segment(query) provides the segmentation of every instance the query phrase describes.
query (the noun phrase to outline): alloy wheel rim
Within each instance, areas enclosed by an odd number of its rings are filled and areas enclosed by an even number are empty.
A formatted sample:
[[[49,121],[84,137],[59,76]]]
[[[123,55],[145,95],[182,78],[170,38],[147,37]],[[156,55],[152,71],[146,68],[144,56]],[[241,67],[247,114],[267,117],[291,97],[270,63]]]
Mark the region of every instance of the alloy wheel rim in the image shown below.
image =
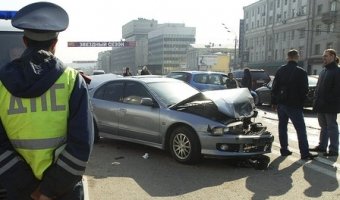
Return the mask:
[[[173,146],[174,152],[178,158],[182,159],[186,159],[190,154],[191,150],[191,146],[189,138],[185,135],[181,133],[175,136],[173,142]]]

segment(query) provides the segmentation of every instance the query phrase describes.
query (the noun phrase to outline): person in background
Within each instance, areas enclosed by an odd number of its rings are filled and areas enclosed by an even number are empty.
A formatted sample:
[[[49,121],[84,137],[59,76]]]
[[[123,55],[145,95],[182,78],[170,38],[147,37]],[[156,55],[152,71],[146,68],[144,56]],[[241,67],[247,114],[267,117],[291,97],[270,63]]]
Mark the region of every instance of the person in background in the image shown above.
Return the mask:
[[[242,79],[241,82],[242,87],[245,87],[249,89],[249,91],[252,91],[252,77],[249,69],[247,68],[244,69],[244,74]]]
[[[93,129],[93,118],[91,112],[87,87],[83,78],[75,69],[65,66],[58,58],[54,56],[59,33],[67,28],[69,21],[68,15],[64,9],[55,4],[47,2],[40,2],[27,5],[18,11],[12,20],[12,26],[24,30],[23,40],[26,48],[21,57],[14,60],[1,68],[0,78],[0,184],[6,189],[9,200],[50,200],[54,199],[61,200],[78,200],[83,199],[83,192],[82,177],[84,173],[92,150],[94,134]]]
[[[323,152],[325,156],[338,156],[339,138],[339,130],[337,122],[337,114],[340,113],[340,70],[337,61],[336,51],[333,49],[326,49],[323,54],[323,62],[324,64],[323,69],[320,73],[315,92],[315,99],[313,103],[313,109],[317,114],[319,124],[321,128],[319,139],[319,144],[315,147],[310,149],[310,151]],[[327,153],[327,146],[329,150]]]
[[[124,78],[126,76],[132,76],[131,72],[129,71],[129,67],[126,67],[125,72],[123,74]]]
[[[151,73],[148,69],[147,66],[143,66],[141,73],[141,75],[151,75]]]
[[[302,68],[298,66],[299,54],[297,50],[293,49],[287,52],[287,64],[280,67],[276,73],[273,83],[271,94],[272,96],[272,103],[273,109],[277,111],[279,122],[278,126],[280,146],[281,146],[280,150],[281,156],[288,156],[292,154],[288,147],[288,139],[287,128],[289,119],[291,120],[297,133],[301,159],[306,160],[311,160],[318,155],[310,154],[303,112],[303,104],[306,98],[308,91],[308,79],[306,71]]]
[[[233,77],[233,73],[229,72],[228,75],[228,79],[226,81],[226,85],[228,89],[234,88],[238,88],[238,84],[236,79]]]

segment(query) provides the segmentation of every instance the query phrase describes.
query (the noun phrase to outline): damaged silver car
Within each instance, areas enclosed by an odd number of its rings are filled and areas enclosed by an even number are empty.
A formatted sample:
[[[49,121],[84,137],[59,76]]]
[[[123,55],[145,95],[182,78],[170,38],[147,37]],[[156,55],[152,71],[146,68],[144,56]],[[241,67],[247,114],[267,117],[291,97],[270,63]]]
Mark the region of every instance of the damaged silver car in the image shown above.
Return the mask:
[[[181,163],[195,163],[205,156],[236,158],[251,158],[255,168],[263,169],[267,167],[270,158],[263,155],[271,152],[273,137],[262,124],[252,122],[257,114],[252,96],[247,89],[243,88],[211,91],[201,92],[181,81],[170,78],[141,76],[139,77],[115,77],[93,87],[89,86],[93,110],[96,138],[97,142],[100,137],[104,137],[132,142],[150,146],[170,151],[174,159]],[[99,80],[101,75],[92,76]]]

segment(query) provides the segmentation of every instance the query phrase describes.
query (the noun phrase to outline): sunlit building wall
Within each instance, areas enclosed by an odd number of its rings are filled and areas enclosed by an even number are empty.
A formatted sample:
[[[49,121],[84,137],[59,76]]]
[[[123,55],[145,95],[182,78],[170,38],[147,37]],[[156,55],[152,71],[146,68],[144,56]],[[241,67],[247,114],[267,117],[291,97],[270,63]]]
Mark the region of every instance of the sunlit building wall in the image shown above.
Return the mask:
[[[300,60],[299,65],[305,68],[309,74],[318,74],[321,69],[321,56],[324,49],[333,48],[339,52],[340,50],[340,17],[339,13],[340,9],[340,2],[333,0],[325,0],[321,1],[309,0],[260,0],[248,6],[244,7],[244,38],[239,38],[243,40],[243,54],[247,54],[247,60],[242,60],[244,65],[253,68],[261,68],[266,69],[269,73],[274,74],[279,67],[286,62],[286,55],[289,50],[294,48],[300,51]]]

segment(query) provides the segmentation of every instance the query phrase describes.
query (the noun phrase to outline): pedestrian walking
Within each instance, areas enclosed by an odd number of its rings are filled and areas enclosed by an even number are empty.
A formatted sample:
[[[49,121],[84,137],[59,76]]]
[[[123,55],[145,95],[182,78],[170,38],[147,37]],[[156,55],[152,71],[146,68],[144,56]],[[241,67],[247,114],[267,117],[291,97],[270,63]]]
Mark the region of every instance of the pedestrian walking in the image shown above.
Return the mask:
[[[126,66],[125,71],[123,74],[124,78],[126,76],[132,76],[131,72],[130,71],[128,66],[127,68]]]
[[[40,2],[27,5],[18,11],[12,20],[12,26],[24,30],[23,40],[26,48],[21,57],[2,67],[0,73],[0,164],[0,184],[7,190],[8,200],[78,200],[83,199],[82,175],[84,174],[93,144],[93,120],[91,114],[87,87],[83,78],[75,69],[64,66],[62,62],[54,56],[59,33],[67,28],[69,21],[68,15],[64,9],[55,4],[47,2]]]
[[[281,156],[288,156],[292,154],[288,147],[288,137],[287,130],[288,120],[290,119],[294,126],[297,133],[300,153],[303,160],[311,160],[318,155],[309,153],[309,147],[307,137],[306,129],[303,112],[303,104],[306,98],[308,91],[308,80],[306,71],[302,68],[298,66],[299,55],[297,50],[293,49],[287,53],[287,64],[280,67],[280,68],[276,73],[273,83],[272,90],[272,104],[274,109],[277,110],[279,122],[278,128],[279,134],[279,139],[281,148],[280,150]]]
[[[247,68],[244,69],[243,77],[241,81],[242,88],[243,87],[245,87],[249,89],[249,91],[252,91],[252,77],[249,69]]]
[[[326,49],[323,54],[323,69],[320,73],[315,92],[315,99],[313,105],[313,109],[317,114],[319,125],[321,128],[319,139],[319,144],[315,147],[310,149],[310,151],[323,152],[325,156],[338,156],[339,146],[339,130],[337,122],[337,114],[340,113],[340,70],[338,66],[338,58],[334,49]],[[327,153],[327,147],[329,151]]]

